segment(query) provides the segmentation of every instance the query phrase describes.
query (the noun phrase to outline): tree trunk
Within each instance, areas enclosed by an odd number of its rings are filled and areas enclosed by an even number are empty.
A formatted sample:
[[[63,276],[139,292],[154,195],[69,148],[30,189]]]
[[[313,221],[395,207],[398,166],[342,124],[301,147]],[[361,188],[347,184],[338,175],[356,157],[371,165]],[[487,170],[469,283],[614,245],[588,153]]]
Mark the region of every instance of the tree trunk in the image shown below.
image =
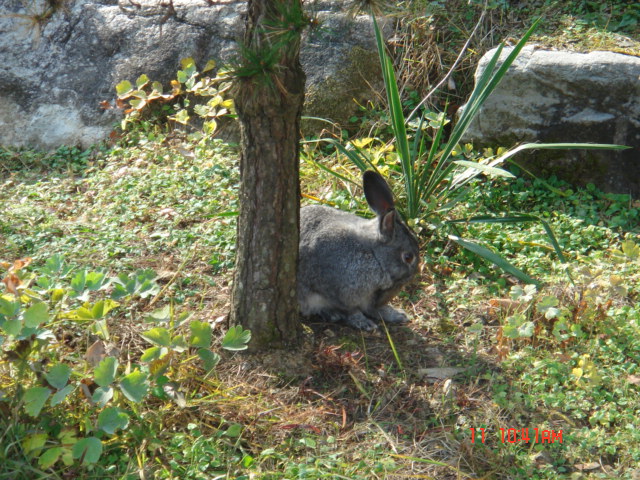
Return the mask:
[[[305,76],[299,61],[301,22],[294,23],[302,17],[301,0],[249,0],[244,42],[242,46],[243,60],[237,71],[235,103],[241,127],[240,186],[240,206],[238,219],[236,265],[232,295],[231,324],[239,324],[253,331],[249,349],[253,351],[296,344],[300,336],[296,281],[299,234],[299,127],[304,94]]]

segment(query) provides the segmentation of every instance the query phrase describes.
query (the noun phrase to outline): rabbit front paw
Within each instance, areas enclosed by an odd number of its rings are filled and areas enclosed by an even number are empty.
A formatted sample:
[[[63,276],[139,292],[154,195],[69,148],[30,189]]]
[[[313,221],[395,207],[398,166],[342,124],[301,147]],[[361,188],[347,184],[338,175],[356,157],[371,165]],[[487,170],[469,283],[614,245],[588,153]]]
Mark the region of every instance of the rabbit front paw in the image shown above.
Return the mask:
[[[362,312],[358,311],[347,316],[345,323],[355,329],[364,331],[369,332],[376,331],[378,328],[377,324],[362,313]]]
[[[385,323],[392,324],[403,324],[408,322],[409,318],[406,313],[402,310],[394,308],[388,305],[385,305],[377,310],[378,315],[383,319]]]

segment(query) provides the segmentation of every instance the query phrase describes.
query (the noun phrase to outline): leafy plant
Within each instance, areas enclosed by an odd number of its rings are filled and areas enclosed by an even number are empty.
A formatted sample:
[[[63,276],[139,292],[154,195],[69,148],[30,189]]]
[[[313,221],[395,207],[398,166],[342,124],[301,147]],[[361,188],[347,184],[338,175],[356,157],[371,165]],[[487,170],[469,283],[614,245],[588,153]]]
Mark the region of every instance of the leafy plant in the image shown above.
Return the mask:
[[[138,364],[121,364],[118,353],[111,344],[110,322],[123,306],[159,293],[155,272],[148,270],[111,277],[104,272],[72,268],[58,255],[54,255],[38,270],[27,274],[30,258],[3,265],[6,269],[0,293],[0,345],[5,354],[0,361],[0,408],[15,412],[14,421],[31,425],[19,440],[22,454],[45,470],[60,461],[67,467],[73,464],[92,465],[99,460],[106,445],[140,419],[136,415],[136,405],[146,401],[148,395],[184,406],[186,402],[177,378],[172,378],[182,365],[190,364],[194,351],[205,374],[209,374],[221,358],[212,348],[215,344],[210,323],[188,319],[187,312],[176,316],[169,305],[153,312],[145,319],[157,325],[140,335],[153,346],[143,352]],[[233,351],[245,349],[251,333],[238,326],[228,332],[222,341],[222,348]],[[66,343],[76,335],[81,339],[73,349]]]
[[[525,215],[498,217],[483,215],[459,219],[447,219],[449,212],[468,196],[470,183],[482,175],[492,178],[499,177],[509,179],[515,178],[513,174],[501,167],[520,151],[536,149],[621,149],[627,147],[612,145],[555,143],[551,144],[525,144],[481,158],[469,158],[472,146],[461,147],[459,142],[489,95],[493,92],[536,28],[541,19],[536,21],[500,64],[504,43],[499,46],[482,74],[478,79],[467,103],[446,140],[444,134],[447,121],[444,113],[435,116],[432,112],[425,113],[416,122],[411,115],[405,117],[392,61],[386,51],[381,32],[374,15],[372,15],[390,113],[395,155],[388,155],[375,160],[363,150],[366,144],[352,142],[346,146],[332,138],[319,140],[330,143],[362,171],[369,168],[392,171],[399,169],[402,174],[404,204],[399,209],[412,224],[430,223],[445,231],[460,224],[477,223],[517,223],[538,222],[542,224],[558,257],[565,261],[559,245],[547,222],[535,216]],[[448,234],[448,239],[489,261],[526,283],[536,283],[533,279],[499,255],[475,242],[461,238],[454,227],[454,234]]]
[[[166,93],[161,82],[151,81],[147,75],[141,75],[133,84],[127,80],[121,81],[116,87],[118,107],[124,108],[125,117],[121,123],[121,129],[126,130],[129,125],[138,121],[150,112],[160,111],[168,120],[184,125],[189,125],[194,115],[202,121],[202,132],[209,136],[216,131],[218,125],[216,120],[222,117],[232,115],[234,110],[233,100],[226,95],[231,86],[230,79],[226,71],[220,69],[214,77],[203,74],[215,70],[215,62],[211,59],[199,73],[193,58],[181,59],[181,69],[177,71],[176,79],[171,81],[171,91]],[[108,101],[104,107],[109,108]]]

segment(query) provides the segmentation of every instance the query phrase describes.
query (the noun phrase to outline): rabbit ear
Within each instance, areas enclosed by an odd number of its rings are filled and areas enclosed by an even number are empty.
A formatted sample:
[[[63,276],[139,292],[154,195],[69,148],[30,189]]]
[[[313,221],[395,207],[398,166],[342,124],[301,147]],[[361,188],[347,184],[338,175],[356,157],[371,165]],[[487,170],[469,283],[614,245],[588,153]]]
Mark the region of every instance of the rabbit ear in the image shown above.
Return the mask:
[[[383,238],[387,241],[393,239],[395,226],[396,214],[396,210],[392,210],[380,217],[379,228],[381,234]]]
[[[363,173],[363,186],[366,199],[372,210],[379,216],[384,216],[394,210],[394,201],[392,192],[388,185],[382,176],[376,172],[371,170],[369,170]]]

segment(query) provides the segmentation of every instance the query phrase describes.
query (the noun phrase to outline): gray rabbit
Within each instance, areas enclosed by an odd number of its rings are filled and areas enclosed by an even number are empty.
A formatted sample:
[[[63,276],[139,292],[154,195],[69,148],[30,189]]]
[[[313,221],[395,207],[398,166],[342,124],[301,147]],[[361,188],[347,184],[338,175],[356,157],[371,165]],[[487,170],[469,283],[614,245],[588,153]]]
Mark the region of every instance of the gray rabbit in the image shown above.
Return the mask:
[[[395,210],[392,192],[383,177],[374,171],[366,171],[363,176],[364,193],[370,208],[377,214],[377,218],[369,220],[327,206],[307,206],[301,209],[298,278],[298,299],[302,316],[318,315],[328,322],[342,321],[357,329],[369,331],[377,329],[376,321],[383,320],[387,323],[403,323],[409,320],[404,312],[386,305],[417,272],[419,263],[419,251],[417,239]]]

